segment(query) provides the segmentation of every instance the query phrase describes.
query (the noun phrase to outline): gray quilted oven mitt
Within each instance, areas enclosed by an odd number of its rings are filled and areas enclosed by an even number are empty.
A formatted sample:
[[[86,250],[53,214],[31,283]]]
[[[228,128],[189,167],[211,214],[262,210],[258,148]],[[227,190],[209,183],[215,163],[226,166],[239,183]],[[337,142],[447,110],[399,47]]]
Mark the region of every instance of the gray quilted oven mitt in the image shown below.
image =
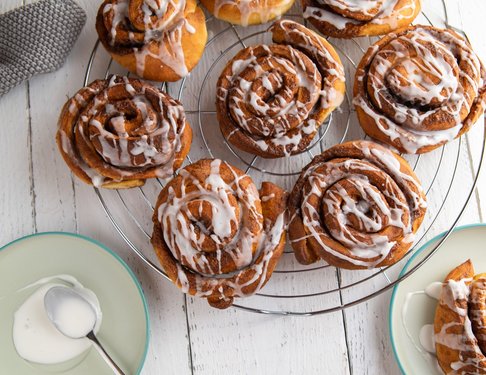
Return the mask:
[[[24,6],[0,15],[0,96],[6,93],[12,88],[24,81],[37,74],[55,71],[62,66],[73,45],[77,39],[86,21],[86,13],[72,0],[42,0],[35,3]]]

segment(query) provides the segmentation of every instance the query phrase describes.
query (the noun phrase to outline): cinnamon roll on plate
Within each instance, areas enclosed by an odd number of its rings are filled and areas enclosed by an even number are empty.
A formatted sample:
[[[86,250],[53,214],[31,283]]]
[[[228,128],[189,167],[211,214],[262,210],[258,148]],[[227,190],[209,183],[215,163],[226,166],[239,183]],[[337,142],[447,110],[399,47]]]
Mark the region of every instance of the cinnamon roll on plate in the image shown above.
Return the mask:
[[[468,260],[454,269],[445,278],[434,318],[434,338],[437,358],[439,365],[445,374],[486,374],[486,273],[476,274],[471,260]]]

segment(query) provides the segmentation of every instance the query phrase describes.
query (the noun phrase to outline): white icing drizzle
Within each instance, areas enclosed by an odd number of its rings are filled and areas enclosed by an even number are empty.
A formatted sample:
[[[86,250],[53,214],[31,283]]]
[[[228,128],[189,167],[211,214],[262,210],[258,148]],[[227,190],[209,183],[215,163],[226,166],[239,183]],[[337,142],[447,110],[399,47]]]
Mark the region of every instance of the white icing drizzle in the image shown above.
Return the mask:
[[[113,14],[112,26],[110,30],[110,35],[111,39],[110,41],[110,45],[114,46],[117,34],[117,28],[120,23],[124,22],[125,18],[128,13],[128,0],[126,1],[119,1],[112,3],[106,4],[103,10],[103,14],[106,15],[106,13],[112,12]]]
[[[339,106],[343,99],[343,94],[335,88],[337,80],[344,83],[344,73],[342,65],[329,51],[331,47],[323,43],[318,36],[294,22],[281,20],[275,23],[269,31],[280,29],[286,34],[285,39],[281,44],[250,47],[242,51],[227,65],[220,78],[217,93],[218,112],[230,128],[228,138],[241,131],[254,147],[265,152],[271,149],[281,149],[286,156],[298,151],[301,144],[316,132],[319,125],[316,120],[325,111]],[[299,99],[303,95],[304,101]]]
[[[480,61],[465,40],[450,31],[418,27],[395,35],[391,34],[387,43],[379,47],[375,45],[367,52],[367,63],[363,70],[357,72],[357,80],[360,90],[352,102],[371,118],[382,134],[394,144],[399,141],[404,152],[416,154],[421,148],[449,142],[458,136],[473,106],[478,104],[480,86],[482,82]],[[439,120],[443,128],[437,128]]]
[[[224,301],[228,296],[241,297],[255,293],[261,288],[267,279],[268,266],[280,241],[285,229],[284,213],[281,213],[273,224],[265,221],[260,210],[260,196],[253,183],[245,186],[249,178],[246,174],[240,175],[229,165],[223,161],[215,159],[210,162],[210,173],[202,180],[183,168],[179,174],[180,190],[169,185],[167,197],[160,205],[157,210],[158,221],[161,226],[164,242],[174,258],[178,272],[178,283],[183,291],[200,297],[217,296]],[[231,171],[231,181],[227,182],[222,178],[220,172],[222,167]],[[209,218],[201,211],[210,207],[211,214]],[[231,270],[222,270],[222,262],[230,265]],[[207,248],[210,241],[214,246],[211,250]],[[233,291],[228,294],[223,291],[229,288]],[[246,288],[256,283],[256,287]],[[195,203],[198,209],[195,216]],[[266,200],[272,199],[269,195]]]
[[[142,84],[140,89],[136,90],[128,78],[113,75],[104,85],[96,81],[92,84],[98,85],[96,91],[89,87],[83,88],[71,101],[69,108],[72,126],[67,134],[68,129],[61,127],[59,131],[61,148],[65,155],[90,178],[94,186],[99,187],[112,181],[118,182],[138,174],[150,173],[162,178],[167,178],[173,174],[176,158],[182,147],[181,137],[187,125],[184,110],[181,104],[160,91],[146,84]],[[103,162],[103,169],[108,168],[119,177],[114,177],[110,172],[110,178],[103,177],[104,171],[88,165],[89,161],[79,153],[74,134],[78,133],[87,144],[92,144],[93,154]],[[120,85],[126,92],[122,97],[114,101],[110,99],[110,90],[117,90]],[[84,100],[81,93],[90,92],[89,100]],[[74,102],[75,112],[70,110]]]
[[[390,202],[399,202],[404,198],[399,191],[382,191],[383,195],[371,187],[370,181],[364,176],[355,177],[349,170],[354,169],[373,172],[380,172],[376,168],[351,159],[343,163],[336,163],[330,168],[324,167],[321,171],[311,174],[308,179],[312,189],[304,192],[305,196],[302,203],[303,223],[320,245],[336,257],[351,260],[351,263],[363,266],[372,267],[384,260],[397,242],[389,239],[383,232],[387,224],[402,229],[405,236],[411,233],[410,222],[407,226],[402,222],[403,208],[401,204],[395,207],[389,207]],[[328,228],[333,239],[347,248],[353,256],[364,259],[360,260],[353,259],[336,251],[321,239],[322,231],[319,209],[309,202],[317,196],[327,207],[326,214],[337,218],[339,226],[335,228]],[[352,185],[361,194],[361,199],[357,202],[347,195],[346,189],[338,182],[344,179]],[[366,236],[361,236],[356,234],[349,220],[350,214],[359,219],[359,230],[369,234]],[[371,217],[367,216],[370,205],[369,201],[378,207],[372,211]],[[332,185],[337,191],[324,194]],[[389,224],[382,221],[382,216],[389,218]],[[341,168],[345,168],[346,172],[340,172]],[[363,204],[367,205],[364,209],[360,207]],[[371,263],[368,259],[374,259]]]
[[[434,299],[438,300],[440,296],[442,289],[443,283],[441,282],[433,282],[427,286],[424,291],[428,296]]]
[[[68,155],[71,160],[75,162],[80,169],[91,179],[93,186],[97,187],[101,187],[106,179],[96,171],[88,166],[81,158],[78,158],[74,150],[73,151],[73,146],[69,138],[64,131],[60,131],[61,139],[61,146],[64,153]]]
[[[111,104],[101,101],[91,108],[92,114],[101,113],[105,108],[117,114],[110,119],[111,126],[115,129],[115,134],[106,129],[105,125],[92,117],[89,121],[89,126],[94,127],[97,131],[90,131],[90,142],[96,140],[101,144],[100,156],[109,164],[119,168],[163,166],[167,170],[166,177],[172,174],[172,167],[175,155],[181,149],[180,136],[185,125],[180,128],[182,122],[185,124],[185,118],[182,106],[170,100],[168,104],[164,94],[158,92],[159,98],[160,113],[165,115],[158,117],[151,104],[144,95],[134,95],[131,100],[141,115],[144,130],[142,135],[132,135],[126,132],[127,120],[124,114],[112,108]],[[171,140],[171,134],[176,135],[174,140]],[[81,129],[86,125],[80,123]],[[159,126],[156,121],[160,121]],[[141,159],[136,157],[143,156]]]
[[[416,214],[426,208],[423,191],[419,183],[409,175],[400,170],[400,165],[391,152],[383,148],[371,147],[371,142],[354,142],[355,147],[362,153],[364,159],[356,159],[340,157],[311,164],[311,166],[299,180],[304,180],[301,202],[291,222],[297,217],[301,218],[306,231],[306,236],[302,238],[292,238],[293,243],[312,237],[324,251],[355,266],[371,268],[381,263],[398,243],[412,243],[414,239],[412,225]]]
[[[136,60],[137,75],[144,76],[146,61],[148,57],[160,60],[162,64],[173,70],[175,74],[181,77],[187,76],[189,72],[185,62],[185,55],[182,45],[182,35],[186,32],[192,34],[196,32],[194,26],[189,23],[184,14],[186,6],[186,0],[144,0],[140,9],[143,13],[143,29],[129,32],[128,37],[133,44],[133,50]],[[105,5],[104,12],[113,14],[109,32],[111,45],[117,47],[117,33],[120,28],[129,29],[134,26],[127,25],[130,21],[129,6],[131,0],[116,0],[116,2]],[[143,36],[141,41],[137,36],[141,32]],[[156,22],[151,19],[155,14]]]
[[[275,198],[275,194],[273,193],[271,194],[266,196],[262,196],[261,199],[262,202],[266,202],[274,198]]]
[[[369,17],[373,17],[377,12],[373,9],[379,8],[383,6],[383,0],[321,0],[321,3],[332,6],[338,8],[342,10],[346,10],[352,12],[358,12],[364,15]]]
[[[401,312],[401,318],[402,324],[407,335],[411,342],[417,350],[424,358],[427,361],[440,372],[442,372],[436,358],[435,349],[434,329],[433,324],[426,324],[420,328],[418,336],[419,341],[418,343],[410,331],[407,322],[408,311],[410,304],[415,296],[425,295],[433,299],[438,300],[443,286],[443,282],[432,282],[423,290],[411,292],[407,293]],[[422,303],[417,301],[416,303]]]
[[[409,194],[412,199],[409,200],[409,204],[413,210],[426,209],[427,204],[423,194],[417,192],[423,192],[423,190],[419,182],[418,182],[408,174],[402,172],[399,161],[389,152],[386,150],[378,148],[368,147],[362,143],[359,148],[363,153],[365,157],[369,159],[372,158],[388,171],[399,184],[403,186],[410,184],[416,188],[408,191]]]
[[[398,20],[405,18],[410,18],[416,11],[416,5],[415,1],[386,0],[371,1],[361,0],[315,0],[312,6],[305,7],[303,15],[305,19],[313,19],[320,22],[324,22],[333,26],[338,30],[344,30],[348,24],[359,26],[370,24],[380,25],[381,24],[390,24],[391,28],[396,28]],[[352,13],[345,16],[339,12],[335,11],[340,9],[344,11],[349,11],[358,13],[363,17],[368,18],[365,20],[354,19]],[[372,12],[372,9],[377,9],[377,12]]]
[[[469,312],[470,307],[471,279],[462,279],[458,281],[448,280],[443,286],[439,301],[440,305],[444,305],[460,318],[455,321],[444,324],[439,332],[435,334],[435,342],[453,350],[459,351],[460,360],[451,364],[453,371],[448,374],[466,375],[473,374],[482,374],[486,373],[485,369],[486,359],[478,344],[478,339],[473,331],[472,324]],[[459,327],[460,334],[452,333],[451,330],[457,332]]]
[[[419,333],[419,337],[420,343],[425,350],[430,353],[435,353],[434,327],[433,324],[425,324],[421,329]]]
[[[471,292],[469,298],[469,318],[470,318],[474,328],[476,338],[482,342],[480,346],[483,352],[485,350],[486,342],[486,311],[480,307],[485,305],[486,299],[486,279],[482,277],[474,281],[471,285]]]
[[[316,64],[323,77],[321,93],[321,106],[326,109],[339,106],[344,99],[343,93],[337,91],[334,85],[337,82],[345,82],[344,66],[331,53],[332,46],[325,44],[323,39],[312,33],[305,32],[303,28],[299,27],[295,27],[295,23],[288,20],[281,20],[273,24],[270,30],[272,31],[280,28],[284,32],[285,38],[285,42],[306,53]],[[292,44],[292,38],[298,38],[299,42]]]
[[[250,57],[245,60],[237,60],[233,62],[231,76],[235,77],[232,82],[233,86],[228,96],[229,108],[234,119],[243,129],[249,132],[260,130],[263,136],[274,135],[276,139],[280,138],[290,129],[294,127],[291,123],[300,123],[308,116],[313,105],[318,100],[320,89],[314,83],[321,80],[317,70],[306,71],[304,60],[305,56],[288,46],[287,50],[290,56],[290,61],[269,51],[269,55],[262,58],[254,56],[253,50],[250,50]],[[250,69],[262,74],[256,79],[260,78],[265,89],[274,95],[271,101],[265,102],[254,90],[253,82],[246,81],[240,74]],[[297,91],[306,91],[309,96],[308,104],[298,101],[290,90],[289,86],[283,86],[285,76],[295,77],[298,87]],[[261,62],[268,63],[276,70],[283,69],[282,75],[273,72],[269,73],[264,71],[260,64]],[[253,113],[252,117],[248,118],[248,112]]]
[[[289,4],[293,2],[293,0],[282,0],[281,2],[277,2],[270,0],[257,0],[259,1],[251,0],[214,0],[214,16],[221,19],[221,13],[223,8],[231,7],[232,9],[236,8],[240,14],[240,22],[242,26],[248,26],[250,19],[254,14],[258,15],[260,22],[258,23],[266,23],[280,14],[280,9],[285,8]]]

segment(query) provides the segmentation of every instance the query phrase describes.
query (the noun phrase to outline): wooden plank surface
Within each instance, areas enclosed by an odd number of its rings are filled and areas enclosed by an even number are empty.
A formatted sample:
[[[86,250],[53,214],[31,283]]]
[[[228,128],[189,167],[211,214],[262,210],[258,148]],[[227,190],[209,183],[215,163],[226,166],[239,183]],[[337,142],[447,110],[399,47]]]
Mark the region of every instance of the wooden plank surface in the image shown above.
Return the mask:
[[[29,122],[29,110],[30,104],[27,90],[28,84],[24,83],[12,90],[0,100],[0,111],[4,128],[0,140],[2,175],[2,189],[0,189],[0,202],[2,209],[2,216],[0,236],[0,242],[5,243],[18,237],[35,231],[35,199],[32,187],[32,176],[31,171],[32,167],[31,146],[31,126]],[[22,0],[7,0],[0,3],[0,12],[11,10],[22,4]]]
[[[139,278],[150,305],[152,334],[150,348],[143,373],[148,374],[329,374],[399,374],[391,350],[387,329],[389,292],[370,301],[342,312],[307,318],[258,315],[235,309],[220,311],[210,309],[204,301],[183,296],[176,288],[149,269],[138,259],[114,230],[96,198],[93,189],[72,178],[57,152],[54,140],[58,112],[64,101],[81,87],[88,57],[96,38],[93,22],[98,3],[91,0],[77,0],[88,13],[88,22],[64,67],[54,73],[36,77],[16,88],[0,99],[3,132],[0,141],[3,178],[0,187],[0,203],[2,210],[0,244],[36,231],[59,230],[78,232],[100,240],[115,250],[127,261]],[[486,44],[482,17],[486,12],[485,0],[447,0],[453,10],[450,23],[466,30],[480,56],[486,58]],[[458,179],[471,183],[482,146],[482,129],[476,127],[462,143]],[[482,172],[475,194],[460,223],[483,221],[486,213],[486,173]],[[449,205],[446,212],[434,225],[437,230],[448,224],[447,217],[459,211],[460,197],[450,196],[459,203]],[[296,282],[289,292],[308,290],[305,279],[285,279],[286,283]],[[207,156],[204,145],[196,139],[191,154],[192,158]],[[22,4],[21,0],[3,0],[0,4],[0,13]],[[188,98],[184,104],[188,110],[197,107],[197,96],[190,90],[184,97]],[[199,82],[197,75],[207,71],[212,63],[208,58],[200,62],[200,73],[196,72],[189,78]],[[325,287],[332,288],[338,283],[337,275],[328,275]],[[339,281],[348,283],[357,278],[358,274],[343,273]],[[278,181],[286,188],[291,188],[293,178]],[[306,301],[306,308],[317,308],[318,302]],[[351,291],[339,298],[356,298]],[[301,161],[295,159],[296,166],[307,162],[305,155]],[[432,162],[429,171],[423,170],[423,174],[434,173]],[[433,10],[439,12],[438,1],[434,1]],[[299,301],[285,306],[299,308]],[[255,181],[259,181],[265,177],[254,174]],[[220,22],[212,31],[226,26]],[[189,80],[186,90],[193,89]]]

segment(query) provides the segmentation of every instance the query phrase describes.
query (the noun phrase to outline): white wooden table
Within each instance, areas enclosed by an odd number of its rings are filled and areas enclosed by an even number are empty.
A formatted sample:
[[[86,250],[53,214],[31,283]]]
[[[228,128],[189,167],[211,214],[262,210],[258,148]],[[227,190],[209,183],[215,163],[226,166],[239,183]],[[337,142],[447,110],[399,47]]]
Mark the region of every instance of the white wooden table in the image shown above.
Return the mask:
[[[360,374],[399,374],[398,369],[392,354],[387,325],[390,292],[385,293],[370,301],[342,312],[308,318],[263,316],[234,309],[219,311],[209,308],[205,302],[183,296],[175,287],[147,268],[129,249],[123,240],[117,235],[98,202],[92,188],[72,178],[58,152],[54,139],[58,114],[63,103],[81,87],[88,57],[96,39],[94,20],[99,1],[91,0],[77,0],[87,11],[88,21],[66,64],[57,72],[36,77],[16,88],[0,99],[0,162],[2,178],[0,182],[0,244],[4,244],[18,237],[40,231],[65,231],[76,232],[95,238],[118,252],[132,268],[140,280],[149,303],[152,329],[150,347],[143,374]],[[447,0],[451,10],[451,23],[467,31],[478,54],[486,59],[485,20],[486,0]],[[480,176],[478,187],[460,224],[484,221],[486,212],[486,172]],[[464,142],[467,153],[474,155],[480,152],[482,140],[472,132]],[[0,13],[31,1],[14,0],[1,0]],[[469,162],[459,165],[467,174],[473,172]],[[440,0],[422,0],[440,9]]]

